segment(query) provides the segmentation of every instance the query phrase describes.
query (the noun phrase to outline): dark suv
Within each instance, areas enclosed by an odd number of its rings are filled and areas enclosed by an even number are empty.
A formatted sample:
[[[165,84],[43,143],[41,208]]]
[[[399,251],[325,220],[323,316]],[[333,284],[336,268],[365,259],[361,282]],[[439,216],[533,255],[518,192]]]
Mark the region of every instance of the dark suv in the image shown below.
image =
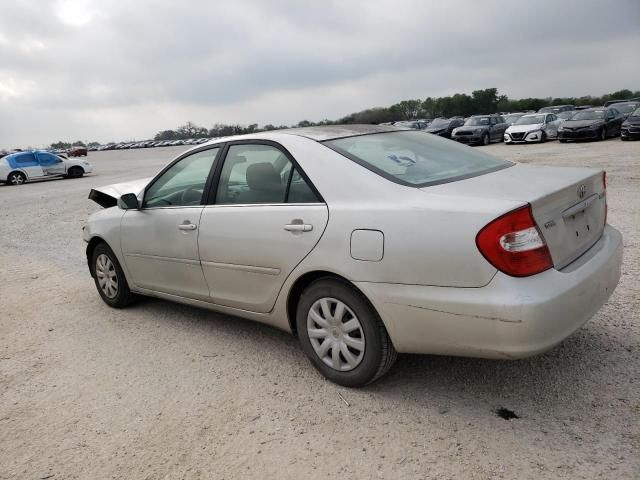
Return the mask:
[[[508,126],[502,116],[498,115],[476,115],[468,118],[463,126],[455,128],[452,133],[451,138],[462,143],[473,145],[487,145],[493,141],[503,141],[504,134]]]

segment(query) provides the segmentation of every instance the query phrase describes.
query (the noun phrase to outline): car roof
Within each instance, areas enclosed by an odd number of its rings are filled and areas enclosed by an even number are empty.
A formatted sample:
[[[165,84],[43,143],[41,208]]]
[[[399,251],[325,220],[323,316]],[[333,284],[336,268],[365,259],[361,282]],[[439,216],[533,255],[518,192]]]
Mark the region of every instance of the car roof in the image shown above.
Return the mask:
[[[398,131],[413,131],[413,129],[401,128],[389,125],[379,125],[355,124],[353,125],[337,125],[309,127],[294,128],[274,131],[274,133],[280,133],[304,137],[318,141],[324,141],[355,136]]]

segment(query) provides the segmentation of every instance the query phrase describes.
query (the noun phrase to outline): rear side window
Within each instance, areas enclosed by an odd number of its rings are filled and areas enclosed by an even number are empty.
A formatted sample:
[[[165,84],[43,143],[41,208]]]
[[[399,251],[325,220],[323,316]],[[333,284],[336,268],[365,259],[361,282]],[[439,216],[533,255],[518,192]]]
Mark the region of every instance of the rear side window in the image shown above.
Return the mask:
[[[316,195],[285,154],[279,149],[269,145],[253,144],[230,146],[224,162],[219,181],[216,196],[216,204],[270,204],[293,203],[314,203],[319,201]]]
[[[484,174],[511,166],[512,162],[500,159],[463,145],[422,132],[400,131],[357,136],[326,141],[325,145],[352,160],[390,180],[404,185],[420,187],[450,182]]]
[[[37,166],[38,164],[35,157],[34,153],[21,153],[14,156],[13,160],[18,167]]]

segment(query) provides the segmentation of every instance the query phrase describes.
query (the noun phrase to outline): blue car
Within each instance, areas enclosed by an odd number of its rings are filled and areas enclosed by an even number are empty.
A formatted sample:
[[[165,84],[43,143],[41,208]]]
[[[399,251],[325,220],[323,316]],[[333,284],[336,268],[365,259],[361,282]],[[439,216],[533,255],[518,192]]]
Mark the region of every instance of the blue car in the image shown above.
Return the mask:
[[[28,181],[46,178],[74,178],[81,177],[87,173],[92,173],[93,167],[89,162],[82,160],[63,158],[47,151],[39,150],[12,153],[0,159],[0,181],[10,185],[20,185]]]

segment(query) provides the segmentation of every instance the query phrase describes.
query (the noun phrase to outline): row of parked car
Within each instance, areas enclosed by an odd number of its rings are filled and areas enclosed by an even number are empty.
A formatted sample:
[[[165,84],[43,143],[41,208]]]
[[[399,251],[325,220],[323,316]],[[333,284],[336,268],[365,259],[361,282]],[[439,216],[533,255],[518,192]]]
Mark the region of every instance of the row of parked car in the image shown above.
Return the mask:
[[[204,143],[212,139],[210,138],[192,138],[190,139],[167,140],[161,141],[156,141],[150,140],[135,142],[130,142],[110,143],[103,145],[89,148],[89,151],[120,150],[123,149],[132,149],[156,147],[178,146],[183,145],[196,145]]]
[[[609,137],[619,136],[624,140],[640,138],[640,98],[624,101],[611,101],[601,107],[564,105],[560,105],[541,108],[538,112],[533,111],[504,114],[476,115],[466,118],[461,117],[426,119],[402,122],[389,122],[396,126],[419,129],[469,145],[486,145],[490,143],[503,141],[507,144],[524,143],[540,143],[557,138],[562,143],[578,140],[603,140]]]

